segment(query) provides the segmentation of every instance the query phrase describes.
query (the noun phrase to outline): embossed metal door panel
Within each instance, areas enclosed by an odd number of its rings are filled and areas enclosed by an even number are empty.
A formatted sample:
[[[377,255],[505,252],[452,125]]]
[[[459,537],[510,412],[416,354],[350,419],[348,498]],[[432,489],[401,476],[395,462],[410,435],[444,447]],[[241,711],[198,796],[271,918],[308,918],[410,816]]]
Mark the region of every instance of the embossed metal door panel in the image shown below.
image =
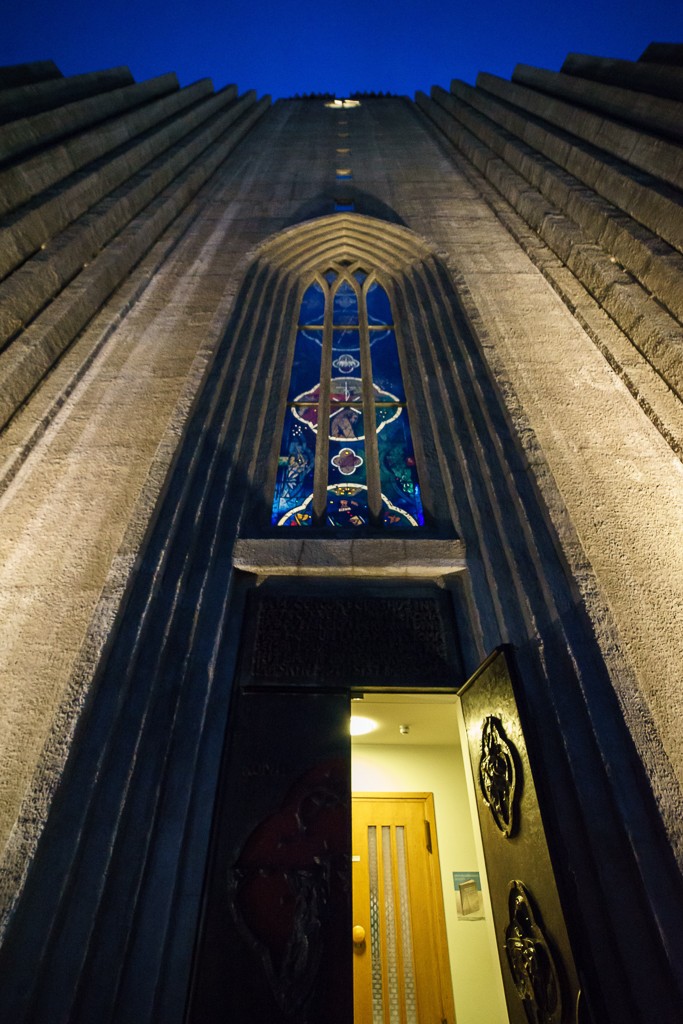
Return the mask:
[[[499,954],[511,1024],[569,1024],[576,1021],[579,984],[556,884],[505,651],[496,651],[460,691],[465,721]]]
[[[353,1020],[352,985],[350,857],[350,751],[348,694],[331,693],[258,693],[240,693],[233,711],[232,741],[229,745],[218,802],[215,831],[188,1016],[190,1024],[349,1024]]]

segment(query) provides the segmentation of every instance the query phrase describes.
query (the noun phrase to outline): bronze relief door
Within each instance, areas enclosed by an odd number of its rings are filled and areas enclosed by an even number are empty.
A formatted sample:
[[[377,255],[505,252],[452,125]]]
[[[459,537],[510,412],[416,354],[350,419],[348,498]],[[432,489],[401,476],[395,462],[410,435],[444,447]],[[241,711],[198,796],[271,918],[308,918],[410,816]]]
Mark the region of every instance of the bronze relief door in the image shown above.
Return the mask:
[[[505,650],[493,653],[459,692],[467,734],[467,740],[502,974],[511,1024],[575,1024],[582,1019],[578,979],[554,875]]]
[[[292,1024],[351,1024],[353,1017],[351,947],[349,693],[276,693],[267,691],[239,693],[235,702],[232,733],[218,802],[228,813],[218,813],[187,1020],[192,1024]]]

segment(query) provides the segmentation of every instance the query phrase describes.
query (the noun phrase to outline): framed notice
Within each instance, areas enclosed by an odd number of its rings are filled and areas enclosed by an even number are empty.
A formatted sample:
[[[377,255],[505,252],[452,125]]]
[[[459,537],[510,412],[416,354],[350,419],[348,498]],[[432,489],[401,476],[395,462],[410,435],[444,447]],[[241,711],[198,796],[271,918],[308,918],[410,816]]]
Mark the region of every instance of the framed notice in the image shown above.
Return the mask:
[[[469,921],[482,920],[484,916],[480,876],[479,872],[452,871],[456,903],[456,907],[458,920]]]

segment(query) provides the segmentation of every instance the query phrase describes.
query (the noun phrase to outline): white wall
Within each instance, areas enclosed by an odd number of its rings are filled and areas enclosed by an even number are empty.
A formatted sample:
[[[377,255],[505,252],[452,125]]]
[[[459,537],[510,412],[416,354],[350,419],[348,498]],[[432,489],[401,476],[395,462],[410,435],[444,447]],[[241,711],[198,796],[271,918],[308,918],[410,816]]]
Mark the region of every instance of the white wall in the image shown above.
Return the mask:
[[[457,1020],[457,1024],[508,1024],[499,965],[495,963],[486,921],[458,921],[452,875],[453,871],[484,870],[477,858],[464,771],[459,748],[442,746],[376,745],[364,743],[352,745],[352,787],[354,792],[432,792],[434,796],[438,844],[442,876],[447,932]]]

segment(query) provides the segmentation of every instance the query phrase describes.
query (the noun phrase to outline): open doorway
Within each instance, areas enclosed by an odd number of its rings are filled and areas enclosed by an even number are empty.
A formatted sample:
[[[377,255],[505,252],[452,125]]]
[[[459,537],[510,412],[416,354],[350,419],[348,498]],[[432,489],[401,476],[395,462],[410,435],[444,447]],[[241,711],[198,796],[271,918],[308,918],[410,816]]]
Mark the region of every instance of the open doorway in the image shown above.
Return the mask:
[[[389,795],[418,798],[433,795],[433,836],[426,838],[439,862],[440,890],[436,894],[441,908],[430,930],[437,928],[440,914],[444,923],[447,954],[442,984],[452,983],[452,1001],[445,997],[444,1006],[454,1003],[456,1024],[507,1024],[508,1018],[488,898],[480,840],[472,818],[473,811],[461,747],[457,696],[444,694],[401,693],[369,693],[352,702],[352,719],[366,718],[374,724],[370,731],[352,737],[352,789],[355,799],[353,817],[367,816],[368,797],[360,799],[361,794],[383,795],[388,807],[398,805]],[[380,971],[376,956],[380,955],[386,986],[388,967],[387,951],[375,943],[375,967],[362,957],[373,958],[372,936],[367,936],[364,955],[353,957],[361,969],[355,971],[354,985],[365,985],[369,977],[374,990],[356,1003],[356,1024],[373,1024],[382,1021],[422,1024],[418,1006],[411,1008],[411,998],[390,1001],[388,988],[381,1013]],[[433,944],[415,940],[415,927],[408,922],[407,933],[411,936],[416,969],[421,955],[438,956],[438,935]],[[399,865],[401,851],[387,823],[385,840],[396,861],[396,914],[401,912]],[[400,949],[406,933],[397,923],[393,926],[400,965],[408,955]],[[433,913],[425,905],[412,911],[417,917]],[[375,842],[382,844],[382,826],[378,818]],[[400,966],[393,978],[404,979],[404,969]],[[374,920],[383,915],[375,907]],[[382,871],[381,848],[377,860]],[[453,1024],[444,1012],[441,1018]]]

